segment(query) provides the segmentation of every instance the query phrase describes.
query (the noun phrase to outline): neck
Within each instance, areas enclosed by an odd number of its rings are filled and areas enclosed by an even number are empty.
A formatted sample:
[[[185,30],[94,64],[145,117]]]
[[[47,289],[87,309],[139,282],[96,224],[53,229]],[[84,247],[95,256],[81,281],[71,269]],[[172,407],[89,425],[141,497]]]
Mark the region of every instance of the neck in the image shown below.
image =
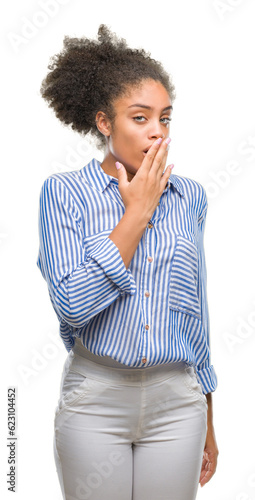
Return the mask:
[[[109,150],[108,147],[105,152],[104,159],[102,163],[101,162],[101,167],[104,171],[107,174],[118,179],[117,172],[115,164],[118,160]],[[129,181],[131,181],[134,176],[131,172],[127,171],[127,176]]]
[[[101,162],[101,167],[104,171],[107,174],[113,177],[117,178],[117,173],[115,163],[118,160],[108,151],[106,151],[104,157],[102,164]]]

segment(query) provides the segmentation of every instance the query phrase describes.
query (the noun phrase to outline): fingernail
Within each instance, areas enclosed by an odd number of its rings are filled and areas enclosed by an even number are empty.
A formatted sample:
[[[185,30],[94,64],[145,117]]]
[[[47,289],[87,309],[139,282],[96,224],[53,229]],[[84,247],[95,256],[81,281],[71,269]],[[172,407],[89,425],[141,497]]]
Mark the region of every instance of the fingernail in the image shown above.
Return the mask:
[[[169,136],[165,141],[166,144],[169,144],[171,142],[171,138]]]
[[[170,165],[171,171],[174,167],[174,164],[172,164]]]
[[[156,140],[156,144],[161,144],[162,140],[162,138],[158,138],[160,139]]]
[[[116,162],[115,165],[116,165],[116,169],[119,170],[121,168],[121,164],[118,162]]]

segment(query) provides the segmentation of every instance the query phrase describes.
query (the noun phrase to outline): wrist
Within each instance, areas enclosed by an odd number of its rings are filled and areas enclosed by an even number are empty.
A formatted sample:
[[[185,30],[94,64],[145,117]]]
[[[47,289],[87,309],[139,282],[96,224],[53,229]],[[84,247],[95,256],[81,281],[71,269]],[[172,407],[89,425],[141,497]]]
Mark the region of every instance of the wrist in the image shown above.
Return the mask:
[[[141,211],[131,206],[131,207],[126,208],[124,216],[127,221],[129,221],[144,230],[145,230],[146,227],[151,217],[147,214],[142,213]]]

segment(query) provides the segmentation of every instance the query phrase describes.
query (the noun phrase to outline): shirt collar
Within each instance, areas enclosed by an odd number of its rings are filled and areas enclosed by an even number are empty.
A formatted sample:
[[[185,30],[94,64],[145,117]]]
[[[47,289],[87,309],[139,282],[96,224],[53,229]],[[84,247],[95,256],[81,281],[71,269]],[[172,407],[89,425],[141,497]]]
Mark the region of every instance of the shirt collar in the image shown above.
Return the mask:
[[[101,163],[96,159],[94,158],[85,166],[81,170],[82,177],[93,187],[98,191],[103,192],[111,182],[118,185],[118,180],[115,178],[105,173],[101,167]]]
[[[105,173],[101,167],[101,163],[97,159],[93,158],[88,164],[81,169],[81,174],[84,179],[98,191],[103,192],[107,187],[111,183],[118,185],[118,181],[116,178],[109,175]],[[171,174],[166,184],[166,188],[170,188],[172,183],[174,188],[178,191],[181,196],[185,196],[184,195],[183,187],[180,180],[178,176]]]
[[[167,182],[167,187],[171,187],[169,186],[172,184],[174,188],[178,191],[181,196],[184,196],[184,192],[182,184],[178,175],[177,177],[175,174],[171,174],[170,177]]]

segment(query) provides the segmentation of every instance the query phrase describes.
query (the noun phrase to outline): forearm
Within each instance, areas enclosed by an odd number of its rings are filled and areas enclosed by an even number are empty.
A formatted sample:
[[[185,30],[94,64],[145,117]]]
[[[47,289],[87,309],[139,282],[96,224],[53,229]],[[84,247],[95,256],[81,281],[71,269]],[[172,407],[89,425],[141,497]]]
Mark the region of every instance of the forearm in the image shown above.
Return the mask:
[[[212,393],[207,393],[206,396],[208,408],[207,413],[207,424],[208,430],[213,431],[213,412],[212,397]]]
[[[199,483],[202,487],[210,480],[215,472],[217,465],[217,460],[219,452],[216,440],[213,423],[212,400],[212,393],[206,394],[208,407],[207,420],[207,431],[204,449],[202,466]]]
[[[125,266],[127,269],[129,265],[140,241],[143,234],[146,228],[148,221],[145,216],[141,216],[131,209],[126,211],[121,219],[109,236],[109,237],[114,243],[117,247],[123,260]]]
[[[160,148],[161,138],[155,141],[147,153],[140,167],[129,183],[126,170],[121,163],[116,162],[116,170],[118,178],[119,191],[126,209],[122,218],[110,235],[109,238],[114,242],[118,249],[125,265],[127,269],[134,254],[145,229],[158,204],[160,198],[164,190],[170,175],[172,165],[165,168],[167,156],[167,147],[170,141],[169,137],[163,142]]]
[[[136,291],[136,285],[134,279],[129,270],[127,271],[117,248],[115,244],[107,237],[101,244],[91,251],[86,260],[81,264],[66,278],[62,280],[56,289],[52,291],[61,316],[71,325],[77,328],[84,326],[96,315],[109,306],[121,295],[126,293],[133,295]]]

